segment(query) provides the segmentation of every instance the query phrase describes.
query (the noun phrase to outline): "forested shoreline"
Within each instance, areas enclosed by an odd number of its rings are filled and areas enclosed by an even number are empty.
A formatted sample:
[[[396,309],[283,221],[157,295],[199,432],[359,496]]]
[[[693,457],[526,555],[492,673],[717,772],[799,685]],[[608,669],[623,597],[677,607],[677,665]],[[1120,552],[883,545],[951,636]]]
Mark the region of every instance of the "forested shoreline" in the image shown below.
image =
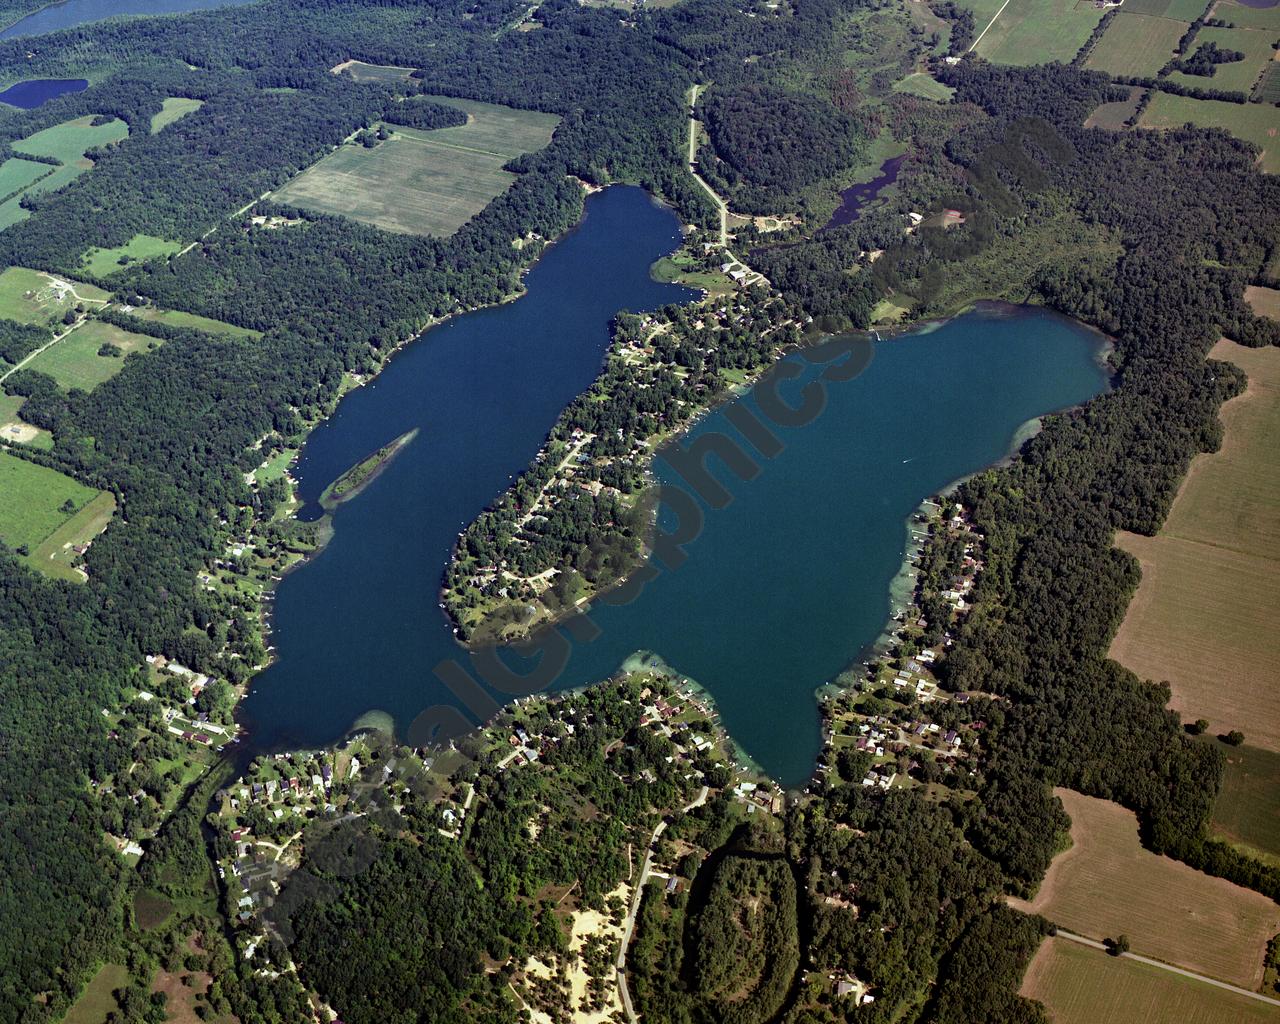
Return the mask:
[[[513,3],[267,3],[174,19],[112,23],[0,44],[0,67],[21,76],[96,72],[92,87],[29,112],[0,114],[6,156],[15,140],[84,114],[119,115],[132,130],[68,187],[23,201],[32,216],[0,233],[3,261],[82,277],[81,254],[147,233],[197,243],[183,255],[128,267],[109,281],[116,292],[264,332],[254,340],[180,329],[91,391],[63,390],[31,370],[5,381],[27,421],[52,433],[52,451],[21,453],[117,496],[118,516],[85,555],[90,579],[80,587],[41,578],[0,548],[0,855],[8,881],[0,905],[0,1022],[55,1020],[107,957],[153,963],[136,926],[133,898],[144,886],[179,898],[185,880],[211,876],[201,824],[218,777],[194,786],[132,869],[102,841],[130,794],[98,794],[92,782],[129,771],[133,753],[102,720],[137,684],[144,654],[159,652],[197,669],[243,680],[256,651],[244,610],[199,585],[197,575],[224,552],[230,522],[272,515],[280,496],[245,482],[268,446],[296,437],[333,407],[347,374],[372,374],[395,346],[434,320],[507,297],[543,246],[512,247],[512,239],[556,239],[581,217],[583,182],[635,181],[670,202],[688,221],[710,227],[716,214],[685,168],[686,87],[710,79],[708,165],[742,201],[775,212],[858,160],[870,134],[844,79],[827,71],[838,29],[871,3],[803,0],[784,17],[711,0],[628,16],[554,0],[538,8],[534,32],[502,32],[524,9]],[[1273,266],[1280,229],[1280,184],[1254,170],[1252,148],[1219,132],[1113,133],[1080,127],[1093,107],[1116,94],[1107,78],[1068,67],[997,68],[972,59],[936,72],[956,98],[940,105],[867,83],[877,116],[910,152],[895,198],[854,224],[763,251],[758,262],[789,308],[831,328],[866,324],[877,301],[890,295],[924,318],[981,295],[1042,301],[1113,336],[1116,388],[1075,412],[1052,418],[1011,465],[978,475],[959,491],[990,545],[973,608],[940,672],[948,688],[991,692],[1008,703],[984,734],[978,803],[929,803],[913,792],[874,795],[838,777],[786,818],[785,853],[810,879],[816,963],[853,965],[882,995],[866,1019],[968,1020],[974,1006],[1000,1006],[1001,1020],[1043,1020],[1043,1012],[1013,992],[1043,924],[999,907],[999,894],[1037,885],[1061,828],[1051,784],[1114,800],[1137,812],[1147,846],[1277,898],[1280,873],[1208,837],[1207,820],[1221,780],[1221,755],[1186,735],[1163,690],[1106,659],[1106,649],[1138,580],[1135,561],[1111,546],[1115,529],[1155,532],[1193,455],[1220,443],[1219,405],[1242,387],[1239,373],[1204,357],[1221,332],[1247,345],[1277,344],[1280,330],[1245,307],[1241,292]],[[324,70],[350,58],[423,69],[403,91],[424,90],[557,113],[563,121],[547,149],[514,161],[514,185],[448,240],[392,235],[349,221],[262,203],[256,212],[300,218],[288,231],[256,231],[231,215],[391,109],[395,88],[351,83]],[[301,911],[298,954],[330,997],[369,980],[344,975],[340,907]],[[802,115],[814,133],[842,132],[843,146],[779,170],[768,132],[743,132],[743,109]],[[220,978],[227,1005],[245,1020],[299,1020],[299,996],[240,963]],[[461,860],[427,864],[411,842],[388,833],[384,849],[427,885],[475,884]],[[403,895],[388,859],[350,897],[393,906]],[[153,136],[148,125],[167,95],[203,99],[204,105]],[[963,211],[964,227],[902,230],[905,212]],[[520,874],[487,839],[480,877],[517,886]],[[32,332],[5,328],[5,358],[37,344]],[[722,965],[706,963],[707,999],[726,998]],[[857,916],[824,901],[852,887],[859,893]],[[810,83],[803,100],[777,95],[788,74]],[[467,985],[460,963],[440,964],[441,984]],[[796,1023],[841,1019],[828,1007],[808,1007]],[[624,714],[601,732],[621,741],[635,726]],[[966,967],[995,949],[995,969],[980,975]],[[140,995],[124,1019],[156,1016]],[[496,996],[484,1020],[513,1019]],[[633,767],[665,771],[651,749]],[[752,882],[782,892],[782,878]]]

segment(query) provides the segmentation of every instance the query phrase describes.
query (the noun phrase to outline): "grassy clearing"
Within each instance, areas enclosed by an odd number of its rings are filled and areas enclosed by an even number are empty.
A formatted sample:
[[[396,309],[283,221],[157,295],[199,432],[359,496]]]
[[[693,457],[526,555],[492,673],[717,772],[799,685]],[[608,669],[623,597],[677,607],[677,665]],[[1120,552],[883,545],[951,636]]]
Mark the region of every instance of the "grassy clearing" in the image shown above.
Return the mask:
[[[1144,90],[1136,86],[1130,88],[1129,95],[1125,100],[1100,104],[1085,121],[1085,128],[1097,127],[1112,130],[1122,130],[1128,120],[1137,112],[1138,104]]]
[[[148,931],[162,924],[174,910],[174,903],[159,894],[146,890],[142,890],[135,896],[133,906],[135,922],[141,930]]]
[[[1173,56],[1176,45],[1189,27],[1189,23],[1165,18],[1127,13],[1123,9],[1112,21],[1092,51],[1086,63],[1087,68],[1118,76],[1143,76],[1154,77]]]
[[[60,322],[67,312],[78,304],[77,296],[96,305],[107,299],[110,294],[99,288],[78,282],[66,282],[51,275],[21,267],[7,267],[0,275],[0,317],[24,323],[52,326]]]
[[[1140,126],[1150,128],[1164,128],[1179,127],[1188,122],[1201,127],[1223,129],[1243,140],[1251,142],[1261,150],[1260,166],[1263,171],[1273,173],[1280,171],[1280,108],[1258,104],[1238,104],[1219,101],[1200,100],[1158,92],[1152,99],[1141,118]]]
[[[390,84],[409,81],[414,68],[368,64],[357,60],[349,60],[331,69],[334,74],[343,74],[358,82],[365,83]]]
[[[244,338],[261,338],[262,332],[195,314],[180,311],[161,309],[151,306],[134,308],[128,314],[142,319],[167,324],[171,326],[189,328],[206,332]]]
[[[89,983],[63,1019],[63,1024],[103,1024],[111,1014],[118,1014],[120,1010],[113,991],[127,986],[129,979],[128,970],[122,965],[109,963],[102,967]]]
[[[168,125],[182,117],[197,110],[205,104],[203,100],[180,97],[167,97],[162,102],[162,110],[151,117],[150,132],[156,134]]]
[[[1215,834],[1253,855],[1274,864],[1280,864],[1280,754],[1250,746],[1230,747],[1215,740],[1206,741],[1217,744],[1227,757],[1227,766],[1222,787],[1213,810],[1212,825]]]
[[[72,565],[79,556],[78,547],[88,544],[107,527],[116,510],[115,496],[107,492],[100,492],[93,500],[41,542],[32,553],[31,564],[46,575],[81,583],[87,576]]]
[[[1250,7],[1232,0],[1219,0],[1214,9],[1214,16],[1239,27],[1269,30],[1280,30],[1280,5],[1268,7]]]
[[[0,539],[14,549],[24,545],[32,551],[91,503],[101,493],[55,470],[29,462],[4,452],[0,452]]]
[[[16,193],[20,193],[42,177],[52,172],[53,168],[46,164],[20,158],[9,158],[0,165],[0,198],[10,197]]]
[[[1197,35],[1191,50],[1192,54],[1202,45],[1213,42],[1223,49],[1244,52],[1244,60],[1217,65],[1214,76],[1208,78],[1176,72],[1169,76],[1170,81],[1197,88],[1209,88],[1250,93],[1262,72],[1273,61],[1273,46],[1278,31],[1237,28],[1230,29],[1203,27]]]
[[[97,320],[89,320],[38,355],[27,367],[47,374],[65,389],[78,388],[88,391],[112,377],[123,368],[125,356],[135,352],[144,352],[162,343],[157,339],[126,331],[112,324]],[[109,343],[120,350],[120,355],[99,355],[99,349]]]
[[[511,158],[546,146],[558,121],[557,116],[468,101],[436,98],[467,113],[467,125],[427,132],[390,125],[393,137],[370,149],[358,144],[344,145],[296,177],[273,196],[276,201],[322,212],[345,216],[389,231],[445,237],[453,233],[514,182],[515,176],[501,169]]]
[[[1171,683],[1173,707],[1189,719],[1206,718],[1215,733],[1239,728],[1253,745],[1280,752],[1280,651],[1275,642],[1274,610],[1280,603],[1280,349],[1248,349],[1224,340],[1210,354],[1240,365],[1250,377],[1247,391],[1223,406],[1224,441],[1218,453],[1196,456],[1158,536],[1151,538],[1119,533],[1116,543],[1140,559],[1144,576],[1112,645],[1111,656],[1144,677]]]
[[[1203,13],[1208,5],[1207,0],[1125,0],[1123,8],[1125,12],[1163,17],[1188,22],[1195,20]]]
[[[116,118],[102,125],[92,126],[93,116],[87,115],[41,131],[13,144],[14,151],[21,154],[50,156],[60,161],[60,165],[0,204],[0,230],[26,218],[30,213],[19,205],[23,195],[37,194],[61,188],[93,166],[93,161],[84,156],[87,150],[119,141],[127,136],[128,128],[123,120]]]
[[[1104,13],[1101,9],[1081,0],[1009,0],[1008,4],[988,29],[990,18],[1001,5],[995,4],[990,16],[982,17],[988,5],[965,4],[974,8],[977,31],[982,34],[975,51],[992,62],[1023,66],[1057,61],[1069,63],[1089,37]]]
[[[160,256],[172,255],[182,248],[182,243],[144,234],[137,234],[123,245],[106,249],[92,248],[82,256],[82,266],[92,276],[102,278],[121,271],[130,263],[143,261]]]
[[[1055,788],[1071,819],[1072,847],[1055,858],[1034,901],[1009,900],[1016,908],[1041,914],[1069,930],[1097,940],[1127,934],[1135,952],[1253,990],[1262,982],[1266,942],[1280,929],[1280,906],[1263,896],[1141,848],[1136,816],[1117,804]]]
[[[900,92],[939,102],[949,101],[955,92],[953,88],[937,81],[928,74],[923,72],[917,72],[907,76],[893,86],[894,91]]]
[[[1280,290],[1258,286],[1250,286],[1245,289],[1245,299],[1256,314],[1280,321]]]
[[[0,393],[0,439],[13,443],[19,443],[41,450],[50,450],[53,446],[52,435],[47,431],[27,423],[20,418],[20,410],[25,401],[24,397]]]
[[[1280,1017],[1278,1008],[1133,960],[1112,957],[1103,952],[1060,938],[1046,938],[1026,972],[1019,994],[1045,1003],[1054,1024],[1191,1024],[1274,1024]]]

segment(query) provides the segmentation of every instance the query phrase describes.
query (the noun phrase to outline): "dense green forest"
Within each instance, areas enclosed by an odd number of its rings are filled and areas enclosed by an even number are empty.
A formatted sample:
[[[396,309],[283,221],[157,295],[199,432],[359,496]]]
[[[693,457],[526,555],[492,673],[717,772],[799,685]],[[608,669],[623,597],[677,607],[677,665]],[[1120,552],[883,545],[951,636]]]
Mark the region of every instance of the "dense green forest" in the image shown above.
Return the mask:
[[[510,295],[541,246],[511,247],[512,238],[557,238],[581,216],[581,181],[636,181],[673,203],[688,222],[709,226],[714,212],[685,169],[688,85],[708,81],[706,170],[745,203],[782,204],[849,169],[868,141],[837,75],[798,75],[797,65],[825,66],[857,1],[797,0],[785,16],[711,0],[631,15],[552,0],[535,11],[536,31],[502,32],[526,8],[512,2],[268,2],[182,18],[126,21],[0,44],[0,65],[10,77],[93,75],[89,90],[0,118],[3,145],[85,113],[121,116],[131,132],[67,188],[23,201],[32,216],[0,233],[0,260],[80,276],[80,255],[145,233],[199,244],[179,258],[131,267],[112,280],[123,293],[265,332],[254,341],[128,322],[167,341],[90,392],[62,392],[40,373],[14,374],[4,390],[28,397],[22,417],[52,432],[52,451],[21,453],[116,495],[121,511],[85,556],[90,578],[82,587],[43,579],[0,550],[0,864],[0,1022],[56,1020],[98,964],[139,942],[131,900],[142,886],[175,900],[210,898],[200,785],[164,824],[134,872],[102,840],[131,811],[90,786],[129,767],[129,727],[110,731],[100,710],[120,707],[148,652],[241,680],[259,653],[242,609],[197,584],[197,572],[224,548],[227,524],[259,511],[263,498],[244,482],[263,436],[292,437],[333,407],[345,371],[371,372],[394,345],[436,318]],[[984,736],[982,784],[974,805],[929,804],[911,793],[871,797],[850,779],[834,783],[788,821],[786,857],[803,871],[815,929],[807,952],[820,966],[855,970],[881,994],[868,1019],[970,1020],[977,1005],[1011,1020],[1041,1018],[1012,991],[1042,925],[992,905],[1001,890],[1026,891],[1042,875],[1063,822],[1049,784],[1069,785],[1135,809],[1148,846],[1278,897],[1280,873],[1207,838],[1206,822],[1222,769],[1216,748],[1188,740],[1162,692],[1104,657],[1137,579],[1136,564],[1110,545],[1114,529],[1157,530],[1191,456],[1219,444],[1218,406],[1241,387],[1240,376],[1203,358],[1221,332],[1248,344],[1276,344],[1277,327],[1252,315],[1239,296],[1274,255],[1280,228],[1280,183],[1253,170],[1254,151],[1220,132],[1112,133],[1080,127],[1091,108],[1116,94],[1105,78],[1071,68],[999,69],[969,59],[937,73],[957,94],[947,105],[901,95],[876,105],[888,131],[911,151],[896,196],[857,223],[752,254],[791,310],[830,326],[866,323],[877,300],[888,295],[919,317],[944,314],[980,294],[1047,302],[1114,337],[1115,388],[1080,411],[1053,418],[1012,465],[974,477],[961,493],[991,545],[975,603],[943,671],[948,686],[996,692],[1011,701]],[[605,743],[629,737],[635,708],[598,707],[570,742],[552,794],[511,774],[492,784],[465,853],[405,839],[391,811],[307,852],[318,899],[299,900],[290,924],[310,981],[352,1020],[388,1020],[397,993],[410,1019],[507,1019],[476,964],[561,940],[535,895],[539,885],[580,882],[583,900],[598,900],[621,871],[626,834],[690,794],[660,744],[619,743],[628,786],[601,768]],[[517,183],[447,241],[395,235],[311,213],[289,231],[247,231],[233,214],[354,132],[402,110],[428,124],[452,114],[324,71],[350,57],[422,69],[407,87],[557,112],[563,121],[547,149],[516,161]],[[785,873],[744,871],[734,886],[759,888],[764,926],[731,934],[728,901],[694,923],[713,939],[696,975],[707,1000],[728,999],[726,963],[764,950],[792,956]],[[230,969],[225,948],[218,1002],[246,1020],[298,1020],[297,999],[262,975]],[[653,412],[629,401],[569,414],[599,430]],[[961,209],[965,226],[903,234],[904,212]],[[10,364],[41,343],[43,331],[0,323],[0,355]],[[167,95],[204,99],[204,105],[153,136],[148,124]],[[331,857],[372,837],[380,850],[369,871],[345,876]],[[726,336],[723,357],[755,365],[759,333]],[[546,800],[552,809],[542,842],[512,840]],[[585,827],[569,814],[584,797],[603,812]],[[825,901],[857,888],[858,917]],[[812,1006],[796,1020],[839,1020],[831,1007]],[[765,1016],[777,993],[762,977],[758,1012]],[[155,1015],[138,993],[124,1019]],[[540,557],[564,558],[559,536]],[[968,969],[992,954],[992,971]]]

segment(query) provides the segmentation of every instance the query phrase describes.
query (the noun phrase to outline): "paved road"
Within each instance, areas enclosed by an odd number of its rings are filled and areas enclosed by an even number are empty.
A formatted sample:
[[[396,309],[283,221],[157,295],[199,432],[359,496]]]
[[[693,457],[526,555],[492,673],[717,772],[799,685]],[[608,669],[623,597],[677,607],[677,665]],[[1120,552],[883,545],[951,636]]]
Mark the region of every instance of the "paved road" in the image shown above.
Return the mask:
[[[1268,1004],[1280,1007],[1280,1000],[1227,983],[1141,955],[1125,951],[1121,956],[1151,966]],[[1104,943],[1069,932],[1059,928],[1056,935],[1061,938],[1106,952],[1107,948]]]

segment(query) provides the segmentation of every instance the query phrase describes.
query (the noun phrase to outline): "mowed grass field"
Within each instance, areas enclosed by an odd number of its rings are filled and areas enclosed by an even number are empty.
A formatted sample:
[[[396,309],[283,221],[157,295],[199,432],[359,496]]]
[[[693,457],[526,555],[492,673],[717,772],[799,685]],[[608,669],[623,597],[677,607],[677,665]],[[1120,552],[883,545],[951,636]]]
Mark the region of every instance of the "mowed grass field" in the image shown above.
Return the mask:
[[[1046,937],[1025,975],[1019,994],[1044,1003],[1054,1024],[1229,1024],[1272,1024],[1280,1020],[1279,1008],[1127,958],[1118,958],[1062,938]]]
[[[1276,865],[1280,865],[1280,754],[1247,745],[1232,747],[1213,739],[1208,739],[1223,750],[1227,760],[1222,786],[1213,810],[1212,827],[1215,834],[1251,854]]]
[[[87,392],[112,377],[123,368],[125,357],[135,352],[144,352],[162,343],[159,339],[126,331],[112,324],[97,320],[88,320],[65,337],[42,352],[27,364],[27,368],[47,374],[65,389],[78,388]],[[113,344],[121,350],[120,356],[106,356],[97,354],[103,344]]]
[[[1267,7],[1253,7],[1231,0],[1218,0],[1213,9],[1213,16],[1233,24],[1238,27],[1271,30],[1280,29],[1280,4]]]
[[[95,277],[102,278],[121,271],[130,263],[143,261],[159,256],[171,255],[182,249],[182,243],[144,234],[137,234],[124,245],[106,249],[93,248],[84,254],[81,264],[88,273]],[[120,263],[123,258],[129,263]]]
[[[363,83],[392,84],[408,81],[414,69],[409,67],[375,65],[355,60],[349,60],[332,68],[331,71],[336,74],[344,74],[356,81]]]
[[[127,987],[129,979],[128,970],[121,964],[106,964],[101,968],[63,1018],[63,1024],[103,1024],[110,1014],[119,1012],[120,1008],[113,994],[116,989]]]
[[[1260,104],[1238,104],[1219,101],[1201,100],[1160,92],[1153,96],[1139,123],[1145,128],[1166,128],[1179,127],[1188,122],[1198,126],[1222,128],[1240,139],[1254,143],[1262,152],[1260,168],[1267,173],[1280,172],[1280,107]]]
[[[1101,38],[1094,47],[1085,65],[1089,69],[1101,71],[1112,75],[1152,77],[1172,58],[1176,45],[1189,27],[1189,23],[1162,17],[1127,13],[1123,8],[1112,20]]]
[[[73,557],[72,545],[86,543],[104,529],[115,509],[115,497],[107,492],[99,492],[55,470],[34,464],[0,451],[0,539],[14,549],[25,545],[30,551],[23,559],[32,567],[55,577],[73,579],[83,578],[69,565]],[[63,511],[67,502],[71,503],[75,511]]]
[[[128,315],[177,327],[184,327],[211,333],[246,338],[261,338],[262,332],[254,329],[242,327],[200,315],[181,311],[146,306],[134,308],[128,311]]]
[[[61,322],[67,311],[75,307],[78,301],[73,292],[92,305],[99,305],[107,300],[110,294],[97,287],[79,282],[66,282],[54,276],[22,267],[7,267],[0,275],[0,317],[24,323],[52,326]]]
[[[30,215],[19,203],[23,195],[41,193],[61,188],[93,166],[93,162],[83,155],[88,149],[120,141],[128,135],[128,126],[118,117],[102,125],[94,126],[91,114],[43,130],[14,143],[12,148],[18,154],[50,156],[60,161],[58,166],[0,204],[0,231]],[[50,165],[43,165],[47,171]]]
[[[1280,646],[1276,641],[1276,608],[1280,606],[1280,348],[1250,349],[1223,340],[1210,355],[1240,365],[1250,377],[1246,392],[1223,405],[1224,440],[1220,452],[1196,457],[1156,538],[1117,533],[1117,545],[1139,558],[1144,576],[1113,642],[1109,655],[1145,678],[1170,682],[1173,707],[1188,720],[1206,718],[1213,733],[1241,730],[1250,744],[1280,753]]]
[[[1012,0],[1000,11],[1000,3],[992,4],[984,0],[979,4],[965,4],[974,8],[976,32],[981,34],[974,51],[991,62],[1023,66],[1058,61],[1069,64],[1091,33],[1105,12],[1086,0]],[[999,15],[992,24],[990,19],[998,11]]]
[[[1207,0],[1124,0],[1123,11],[1130,13],[1164,17],[1189,23],[1204,13],[1208,5]]]
[[[170,124],[182,117],[197,110],[205,104],[203,100],[181,97],[168,97],[162,100],[162,110],[151,117],[150,130],[152,134],[157,133]]]
[[[1125,100],[1100,104],[1085,121],[1085,128],[1097,127],[1113,130],[1123,130],[1128,119],[1136,113],[1139,101],[1144,91],[1141,87],[1130,87],[1129,96]]]
[[[1097,940],[1126,934],[1135,952],[1252,990],[1262,982],[1266,942],[1280,930],[1280,906],[1262,895],[1192,869],[1181,862],[1149,852],[1140,845],[1136,815],[1117,804],[1063,789],[1055,789],[1071,819],[1072,847],[1055,858],[1033,902],[1010,899],[1010,904],[1021,910],[1037,913],[1073,932]]]
[[[927,99],[942,102],[949,100],[954,94],[955,89],[936,80],[928,74],[923,72],[917,72],[907,76],[893,86],[894,91],[905,93]]]
[[[310,167],[274,194],[275,201],[325,213],[342,215],[389,231],[445,237],[452,234],[511,184],[516,177],[501,169],[511,158],[546,146],[559,119],[554,115],[524,111],[488,104],[436,97],[439,101],[462,109],[469,117],[466,125],[427,132],[391,125],[392,138],[370,149],[357,143],[343,146]]]
[[[26,444],[38,449],[49,450],[53,445],[50,433],[27,423],[20,418],[20,410],[26,399],[22,396],[11,396],[0,392],[0,438],[10,442]]]
[[[1212,42],[1222,49],[1245,53],[1244,60],[1217,65],[1214,76],[1207,78],[1176,71],[1169,76],[1169,80],[1194,88],[1209,88],[1250,93],[1262,72],[1273,60],[1273,45],[1277,37],[1277,30],[1228,28],[1201,27],[1191,48],[1192,55],[1203,45]]]

